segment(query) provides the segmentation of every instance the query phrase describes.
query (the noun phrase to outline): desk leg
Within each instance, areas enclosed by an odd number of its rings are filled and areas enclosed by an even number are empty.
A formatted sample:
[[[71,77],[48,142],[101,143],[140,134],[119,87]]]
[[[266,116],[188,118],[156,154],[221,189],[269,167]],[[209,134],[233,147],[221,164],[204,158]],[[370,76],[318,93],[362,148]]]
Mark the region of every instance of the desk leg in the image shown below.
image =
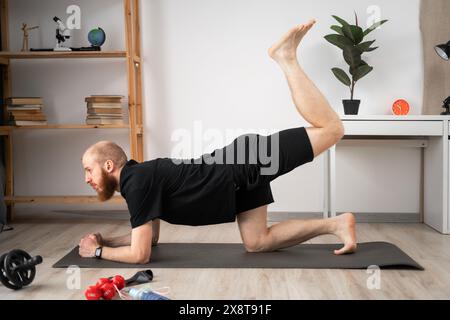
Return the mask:
[[[336,215],[336,202],[335,204],[336,198],[336,145],[335,145],[330,148],[329,153],[330,158],[329,161],[329,203],[330,217],[335,217]]]
[[[444,135],[437,137],[430,137],[428,145],[425,150],[424,163],[424,223],[442,233],[449,234],[448,225],[448,198],[449,154],[448,125],[444,125]]]

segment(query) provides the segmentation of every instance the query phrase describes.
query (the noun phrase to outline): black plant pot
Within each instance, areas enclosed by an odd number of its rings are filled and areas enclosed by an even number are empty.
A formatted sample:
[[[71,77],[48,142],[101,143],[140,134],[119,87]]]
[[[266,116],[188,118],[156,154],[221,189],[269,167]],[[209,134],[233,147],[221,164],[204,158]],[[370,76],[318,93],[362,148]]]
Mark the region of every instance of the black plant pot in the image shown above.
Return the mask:
[[[361,100],[343,100],[344,111],[346,115],[357,115],[358,113]]]

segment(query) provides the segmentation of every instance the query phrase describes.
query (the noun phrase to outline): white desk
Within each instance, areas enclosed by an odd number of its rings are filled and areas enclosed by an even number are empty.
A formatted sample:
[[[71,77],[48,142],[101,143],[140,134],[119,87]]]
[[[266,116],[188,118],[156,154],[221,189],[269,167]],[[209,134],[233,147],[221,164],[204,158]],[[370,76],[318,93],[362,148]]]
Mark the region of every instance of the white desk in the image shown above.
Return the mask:
[[[341,116],[345,129],[345,135],[342,141],[328,150],[325,155],[325,175],[324,217],[332,217],[336,215],[336,151],[341,143],[347,145],[359,145],[355,142],[363,140],[382,145],[392,144],[422,148],[423,170],[422,174],[423,183],[422,187],[421,207],[424,223],[444,234],[450,234],[450,211],[449,201],[450,197],[449,184],[449,173],[450,143],[449,136],[450,116],[430,116],[426,115],[414,116],[349,116]]]

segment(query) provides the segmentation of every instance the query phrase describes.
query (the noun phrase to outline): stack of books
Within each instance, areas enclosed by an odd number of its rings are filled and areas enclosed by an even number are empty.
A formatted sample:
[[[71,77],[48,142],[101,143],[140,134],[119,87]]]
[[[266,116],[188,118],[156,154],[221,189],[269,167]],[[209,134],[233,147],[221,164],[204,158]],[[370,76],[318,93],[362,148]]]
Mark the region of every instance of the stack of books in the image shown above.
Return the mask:
[[[95,124],[106,124],[119,125],[124,124],[122,106],[122,100],[123,96],[115,95],[91,95],[90,97],[86,97],[85,100],[87,103],[87,111],[86,124],[90,125]]]
[[[43,101],[41,97],[11,97],[6,99],[7,109],[9,120],[9,124],[18,126],[39,125],[47,125],[47,120],[45,115],[43,112]]]

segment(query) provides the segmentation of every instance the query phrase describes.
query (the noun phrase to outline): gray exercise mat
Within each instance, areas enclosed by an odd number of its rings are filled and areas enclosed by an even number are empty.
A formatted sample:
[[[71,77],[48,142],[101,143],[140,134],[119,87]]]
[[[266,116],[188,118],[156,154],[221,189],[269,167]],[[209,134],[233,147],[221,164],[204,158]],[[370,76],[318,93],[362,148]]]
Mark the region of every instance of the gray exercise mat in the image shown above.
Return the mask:
[[[421,266],[396,246],[385,242],[358,243],[358,249],[356,253],[340,256],[334,255],[333,250],[341,248],[342,244],[303,244],[273,252],[265,253],[247,253],[242,244],[208,243],[161,243],[152,248],[151,262],[145,265],[120,263],[92,258],[81,258],[78,253],[78,247],[75,248],[59,261],[52,266],[56,268],[63,268],[75,265],[81,268],[275,268],[340,269],[366,269],[370,266],[375,265],[383,269],[408,269],[425,270]]]

